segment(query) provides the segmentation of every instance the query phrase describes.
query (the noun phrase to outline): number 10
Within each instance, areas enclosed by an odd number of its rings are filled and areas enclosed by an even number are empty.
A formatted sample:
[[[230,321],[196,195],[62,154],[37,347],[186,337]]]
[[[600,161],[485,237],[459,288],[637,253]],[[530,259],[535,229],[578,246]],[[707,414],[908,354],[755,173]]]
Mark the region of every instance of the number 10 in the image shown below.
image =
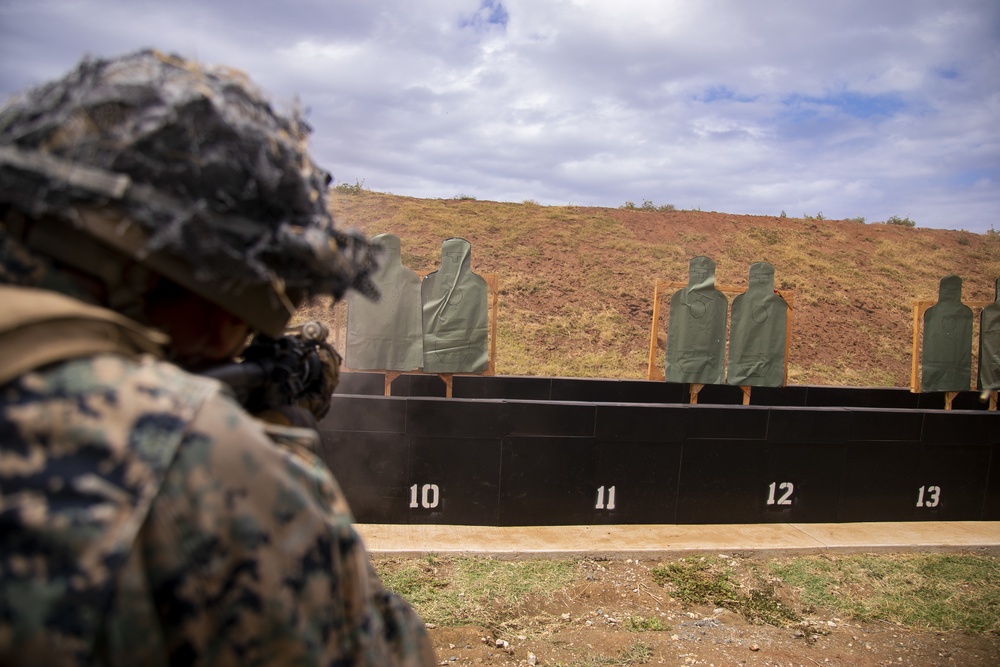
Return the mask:
[[[434,484],[425,484],[421,487],[414,483],[410,488],[410,508],[415,508],[422,507],[426,509],[432,509],[438,507],[440,499],[440,489],[438,485]],[[420,491],[419,504],[418,501],[418,487]]]

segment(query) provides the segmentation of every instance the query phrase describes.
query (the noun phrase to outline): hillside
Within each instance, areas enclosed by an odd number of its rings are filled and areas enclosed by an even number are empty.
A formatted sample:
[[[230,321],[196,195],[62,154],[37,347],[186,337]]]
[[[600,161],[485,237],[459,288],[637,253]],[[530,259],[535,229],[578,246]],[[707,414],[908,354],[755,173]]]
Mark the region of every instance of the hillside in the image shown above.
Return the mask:
[[[776,288],[794,290],[789,371],[789,384],[907,387],[910,379],[913,301],[936,298],[940,277],[954,273],[964,278],[963,300],[994,300],[994,281],[1000,274],[1000,235],[823,219],[740,215],[716,212],[602,208],[490,202],[467,199],[418,199],[349,188],[333,191],[330,204],[340,225],[357,228],[368,234],[393,233],[401,238],[403,264],[416,271],[437,270],[442,240],[456,235],[472,242],[472,271],[497,274],[500,291],[496,374],[645,379],[646,374],[655,280],[687,281],[688,261],[703,254],[717,262],[717,284],[746,286],[749,264],[763,260],[774,264]]]

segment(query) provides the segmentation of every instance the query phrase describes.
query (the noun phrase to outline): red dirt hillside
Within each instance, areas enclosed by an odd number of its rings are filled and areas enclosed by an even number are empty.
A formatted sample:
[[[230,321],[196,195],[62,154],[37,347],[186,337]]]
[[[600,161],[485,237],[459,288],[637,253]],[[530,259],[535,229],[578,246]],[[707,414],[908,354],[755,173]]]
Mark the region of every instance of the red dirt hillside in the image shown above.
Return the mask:
[[[939,279],[953,273],[963,278],[963,301],[993,301],[995,280],[1000,274],[1000,232],[982,234],[856,221],[742,215],[696,211],[601,208],[489,202],[466,199],[418,199],[355,189],[333,192],[331,206],[340,225],[357,228],[368,234],[393,233],[401,238],[403,263],[415,271],[433,271],[439,266],[441,241],[455,235],[471,241],[473,271],[497,274],[500,291],[496,370],[498,374],[645,379],[655,280],[687,281],[688,260],[702,254],[716,261],[716,282],[725,285],[746,285],[749,264],[761,260],[774,264],[776,288],[794,290],[789,373],[790,384],[909,387],[914,300],[936,299]]]

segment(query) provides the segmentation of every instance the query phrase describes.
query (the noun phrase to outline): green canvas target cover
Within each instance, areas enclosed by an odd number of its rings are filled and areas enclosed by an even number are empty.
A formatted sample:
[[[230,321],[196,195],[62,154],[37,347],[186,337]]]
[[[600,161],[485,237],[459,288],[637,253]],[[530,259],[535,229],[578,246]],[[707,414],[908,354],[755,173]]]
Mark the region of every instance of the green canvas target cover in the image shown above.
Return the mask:
[[[779,387],[784,385],[787,312],[787,302],[774,292],[774,267],[766,262],[757,262],[750,266],[748,291],[734,298],[731,315],[728,369],[728,384],[735,385]]]
[[[382,295],[378,301],[373,301],[353,291],[348,294],[348,316],[345,366],[359,370],[383,370],[406,371],[419,369],[423,361],[423,341],[420,280],[417,274],[401,264],[400,239],[391,233],[374,236],[372,241],[380,243],[385,249],[383,264],[370,276]]]
[[[970,389],[973,314],[970,308],[961,303],[962,279],[955,275],[949,275],[940,280],[938,302],[925,312],[923,320],[923,334],[921,392],[961,391]]]
[[[995,280],[995,301],[983,309],[980,318],[980,336],[978,389],[1000,389],[1000,277]]]
[[[488,365],[488,288],[484,278],[471,272],[471,245],[466,239],[450,238],[442,243],[441,265],[438,270],[426,276],[421,286],[423,317],[424,373],[476,373],[484,371]]]
[[[689,264],[689,279],[687,287],[677,291],[670,299],[665,371],[665,381],[670,382],[712,384],[723,384],[725,371],[725,342],[728,301],[722,293],[715,288],[715,262],[708,257],[700,256],[692,259]]]

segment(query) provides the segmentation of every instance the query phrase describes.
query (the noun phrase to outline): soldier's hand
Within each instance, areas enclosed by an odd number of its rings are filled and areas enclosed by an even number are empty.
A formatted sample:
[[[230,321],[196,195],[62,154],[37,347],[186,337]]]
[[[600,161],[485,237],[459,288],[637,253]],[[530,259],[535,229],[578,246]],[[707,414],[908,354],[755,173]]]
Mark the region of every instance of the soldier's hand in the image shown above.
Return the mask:
[[[318,430],[318,423],[311,411],[304,407],[297,405],[286,405],[267,409],[261,412],[255,413],[253,416],[258,419],[276,425],[311,429]]]
[[[321,420],[328,413],[333,393],[339,381],[339,371],[342,359],[333,347],[324,341],[317,343],[313,356],[321,365],[321,372],[317,380],[308,387],[306,393],[298,400],[297,404],[306,409],[314,415],[317,421]]]

